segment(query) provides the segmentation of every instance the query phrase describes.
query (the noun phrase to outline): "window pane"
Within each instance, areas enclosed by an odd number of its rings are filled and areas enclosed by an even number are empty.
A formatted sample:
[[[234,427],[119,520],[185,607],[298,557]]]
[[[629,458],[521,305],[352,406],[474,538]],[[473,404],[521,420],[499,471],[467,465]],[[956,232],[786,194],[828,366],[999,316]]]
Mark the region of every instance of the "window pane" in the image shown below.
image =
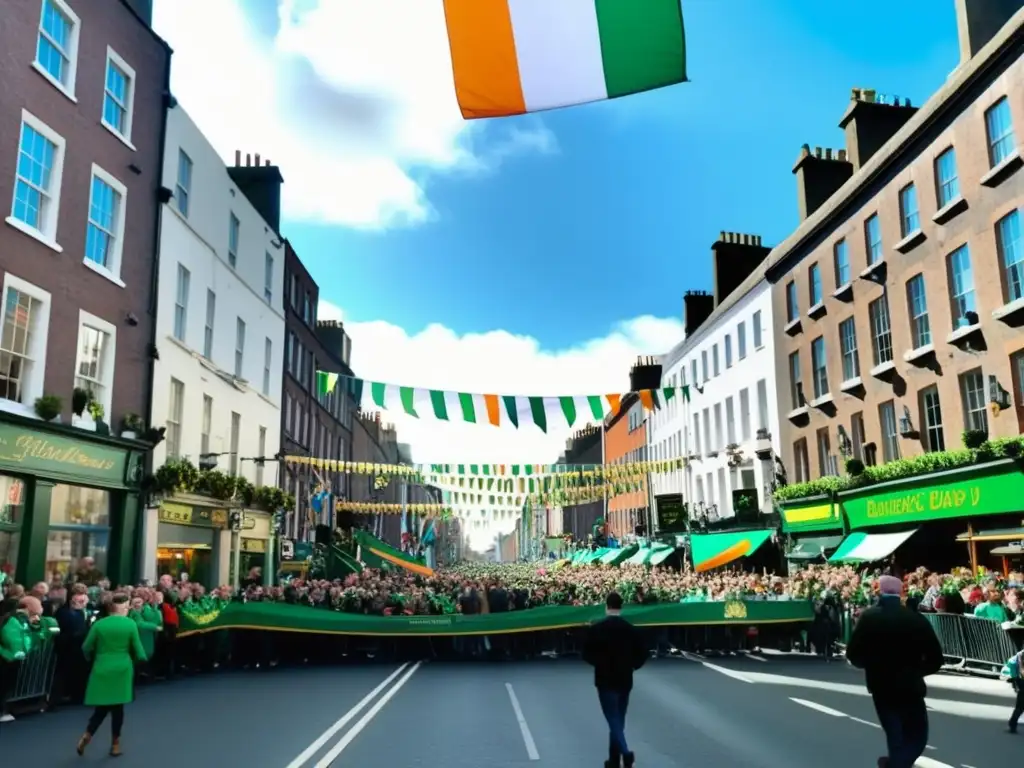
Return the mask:
[[[1016,143],[1012,122],[1012,117],[1008,100],[1004,97],[986,112],[986,129],[989,148],[990,165],[994,167],[998,165],[1014,151]]]
[[[920,223],[916,188],[912,183],[902,189],[900,193],[901,234],[904,238],[920,229]]]
[[[834,249],[835,271],[835,280],[837,288],[844,286],[850,283],[852,278],[847,245],[845,240],[841,240],[836,244]]]
[[[865,221],[865,233],[866,247],[868,259],[868,265],[872,265],[880,262],[883,258],[880,222],[878,215],[874,214]]]
[[[959,197],[959,184],[957,175],[955,149],[949,148],[936,159],[936,176],[938,196],[938,207],[942,208]]]
[[[910,317],[913,349],[918,349],[931,343],[931,337],[923,275],[916,275],[907,282],[908,308]]]
[[[953,252],[949,257],[949,264],[952,310],[952,323],[954,329],[965,326],[978,321],[972,269],[969,250],[966,245]],[[969,312],[972,317],[968,318]]]
[[[1021,241],[1021,232],[1019,211],[1014,211],[998,222],[996,227],[997,233],[997,245],[1000,253],[1006,290],[1006,299],[1008,303],[1024,298],[1024,246]]]

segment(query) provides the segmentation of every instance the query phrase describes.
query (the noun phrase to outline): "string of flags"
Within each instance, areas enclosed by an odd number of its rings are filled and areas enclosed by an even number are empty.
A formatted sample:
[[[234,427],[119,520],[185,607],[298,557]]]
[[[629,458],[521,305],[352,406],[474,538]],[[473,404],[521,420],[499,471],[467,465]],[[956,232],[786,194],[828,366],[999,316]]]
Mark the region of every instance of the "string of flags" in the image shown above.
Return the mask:
[[[624,397],[634,394],[646,410],[656,410],[678,396],[689,401],[689,388],[685,386],[640,390],[634,393],[613,393],[589,395],[562,395],[544,396],[483,394],[434,389],[371,381],[324,371],[317,371],[317,389],[321,398],[331,394],[340,386],[350,394],[360,409],[365,411],[384,410],[400,411],[411,417],[518,428],[522,425],[531,424],[545,432],[550,428],[567,428],[603,420],[608,416],[619,412]]]

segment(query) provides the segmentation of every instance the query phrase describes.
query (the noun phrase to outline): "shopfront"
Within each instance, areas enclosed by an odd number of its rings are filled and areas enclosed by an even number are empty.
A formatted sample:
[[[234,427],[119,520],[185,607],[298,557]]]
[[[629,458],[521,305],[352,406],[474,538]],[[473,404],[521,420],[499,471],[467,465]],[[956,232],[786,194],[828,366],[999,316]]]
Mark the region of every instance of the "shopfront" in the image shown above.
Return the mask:
[[[182,500],[163,500],[158,508],[157,547],[156,564],[157,576],[168,574],[179,580],[184,574],[192,581],[208,584],[221,584],[221,569],[229,561],[230,539],[224,535],[229,525],[229,511],[222,507],[213,507]]]
[[[843,523],[838,505],[827,497],[823,496],[785,504],[781,510],[783,531],[788,536],[788,546],[786,550],[786,558],[792,571],[798,569],[807,563],[823,562],[839,547],[843,540]]]
[[[243,514],[242,530],[239,535],[239,580],[245,580],[252,568],[259,567],[265,575],[270,551],[271,525],[271,514],[262,511],[246,509]]]
[[[0,568],[22,583],[54,579],[96,581],[103,576],[116,583],[133,580],[143,460],[148,446],[132,441],[87,432],[74,428],[4,413],[0,415]]]

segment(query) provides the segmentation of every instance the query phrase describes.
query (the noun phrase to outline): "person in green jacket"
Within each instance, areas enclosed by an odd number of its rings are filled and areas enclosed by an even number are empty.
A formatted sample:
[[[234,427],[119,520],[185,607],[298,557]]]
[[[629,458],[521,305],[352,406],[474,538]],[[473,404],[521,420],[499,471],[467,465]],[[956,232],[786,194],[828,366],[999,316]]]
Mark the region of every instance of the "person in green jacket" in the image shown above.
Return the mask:
[[[131,607],[128,615],[138,626],[143,647],[147,659],[152,658],[155,647],[155,638],[157,633],[162,630],[162,622],[157,613],[157,618],[154,618],[152,610],[146,611],[150,608],[145,601],[145,591],[140,589],[135,591],[130,603]]]
[[[32,651],[39,620],[43,610],[41,604],[35,597],[24,597],[19,600],[17,611],[6,619],[0,632],[0,659],[6,662],[17,662],[22,660]]]
[[[78,742],[77,751],[81,756],[109,713],[112,719],[112,742],[110,756],[121,756],[120,738],[124,720],[124,705],[133,701],[134,675],[134,662],[144,662],[146,658],[137,623],[128,617],[129,596],[119,592],[113,597],[109,615],[95,622],[88,633],[82,649],[85,656],[93,662],[85,694],[85,705],[95,707],[85,732]]]

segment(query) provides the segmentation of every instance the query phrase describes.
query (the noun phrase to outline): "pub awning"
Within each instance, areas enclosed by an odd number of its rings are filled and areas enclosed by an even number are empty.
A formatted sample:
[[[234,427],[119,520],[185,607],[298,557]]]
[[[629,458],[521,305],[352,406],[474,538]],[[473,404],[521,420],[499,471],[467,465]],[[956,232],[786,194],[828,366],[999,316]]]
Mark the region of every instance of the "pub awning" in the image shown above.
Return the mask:
[[[600,563],[611,565],[618,565],[627,560],[640,548],[636,544],[625,547],[611,550],[600,559]]]
[[[847,536],[834,554],[829,558],[829,562],[876,562],[884,559],[889,556],[912,536],[919,529],[915,528],[909,531],[893,533],[869,533],[861,531],[854,532]]]
[[[695,570],[701,572],[723,566],[739,558],[751,555],[771,537],[772,530],[753,530],[691,535],[691,552]]]
[[[807,561],[826,557],[826,552],[837,549],[843,541],[843,536],[826,536],[824,537],[809,537],[798,540],[786,556],[788,560]]]

